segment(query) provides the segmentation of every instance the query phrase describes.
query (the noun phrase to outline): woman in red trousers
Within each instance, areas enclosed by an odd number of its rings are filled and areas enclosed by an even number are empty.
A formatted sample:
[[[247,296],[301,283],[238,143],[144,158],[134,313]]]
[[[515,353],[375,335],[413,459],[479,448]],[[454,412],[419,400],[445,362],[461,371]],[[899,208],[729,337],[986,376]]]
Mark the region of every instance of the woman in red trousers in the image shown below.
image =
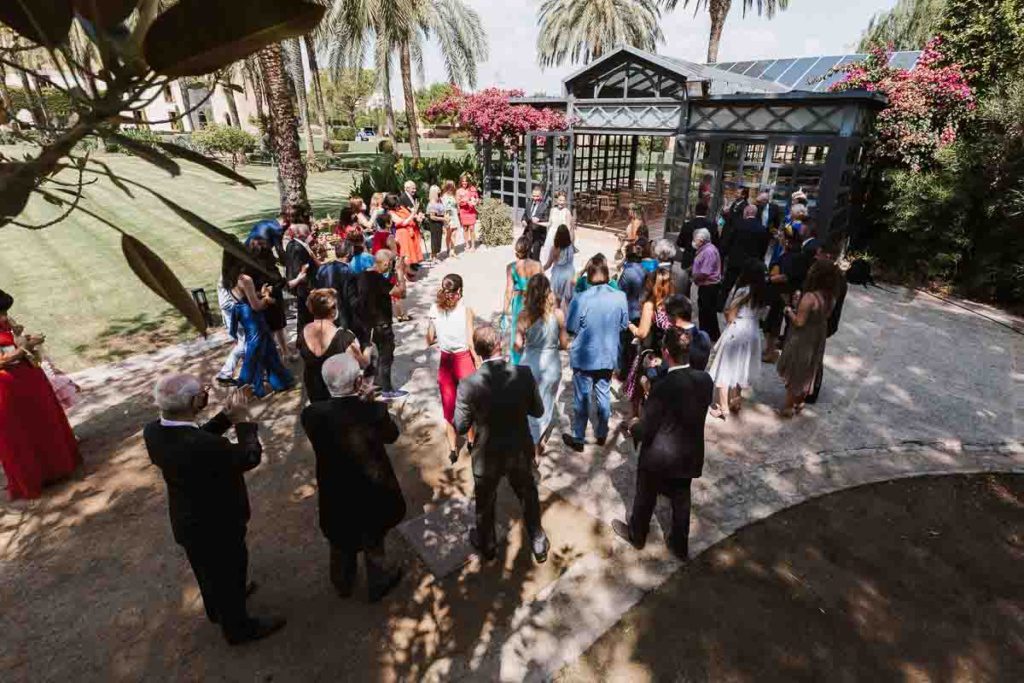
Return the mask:
[[[11,499],[39,497],[44,484],[69,476],[81,462],[77,444],[66,416],[44,372],[37,364],[33,352],[44,340],[40,337],[29,336],[22,338],[17,334],[8,315],[14,298],[0,290],[0,459],[7,481],[7,489]]]
[[[436,343],[441,350],[438,379],[446,428],[446,435],[450,449],[449,460],[453,465],[458,457],[457,437],[454,425],[454,418],[457,390],[459,381],[473,373],[477,365],[472,349],[474,312],[462,302],[463,280],[458,274],[449,274],[444,277],[435,303],[430,308],[427,335],[428,347]],[[471,430],[468,437],[472,449],[473,434]]]

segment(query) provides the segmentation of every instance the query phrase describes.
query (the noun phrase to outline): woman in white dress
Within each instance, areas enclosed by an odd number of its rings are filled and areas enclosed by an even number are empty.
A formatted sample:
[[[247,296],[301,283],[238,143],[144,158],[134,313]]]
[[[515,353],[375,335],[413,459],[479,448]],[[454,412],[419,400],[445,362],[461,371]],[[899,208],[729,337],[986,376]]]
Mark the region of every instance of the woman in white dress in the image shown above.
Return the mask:
[[[760,321],[768,299],[764,264],[756,260],[750,260],[745,266],[726,304],[724,314],[728,324],[716,346],[714,359],[709,372],[714,380],[716,400],[710,411],[711,416],[724,420],[728,412],[739,412],[742,405],[742,389],[750,387],[760,372],[762,348]]]
[[[547,234],[541,249],[540,260],[541,264],[548,264],[550,255],[554,242],[556,232],[559,226],[565,225],[569,230],[571,242],[575,244],[575,221],[571,210],[568,206],[566,192],[560,191],[555,194],[554,205],[550,210]]]

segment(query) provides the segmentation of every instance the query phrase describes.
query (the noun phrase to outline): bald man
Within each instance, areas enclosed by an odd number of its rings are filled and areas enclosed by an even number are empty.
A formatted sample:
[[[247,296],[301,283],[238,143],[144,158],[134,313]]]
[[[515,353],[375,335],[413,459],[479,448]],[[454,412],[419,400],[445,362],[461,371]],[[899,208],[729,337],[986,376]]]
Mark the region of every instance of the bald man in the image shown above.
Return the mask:
[[[249,616],[245,605],[248,557],[246,533],[250,512],[244,473],[260,464],[262,451],[257,425],[248,420],[249,387],[232,391],[224,409],[208,422],[199,427],[196,419],[209,403],[209,389],[192,376],[180,374],[162,377],[156,385],[154,396],[161,418],[146,425],[143,433],[150,459],[161,471],[166,483],[171,524],[174,538],[184,549],[198,583],[208,619],[219,624],[228,643],[235,645],[267,637],[285,626],[284,618],[254,618]],[[223,434],[234,424],[239,443],[233,445]]]

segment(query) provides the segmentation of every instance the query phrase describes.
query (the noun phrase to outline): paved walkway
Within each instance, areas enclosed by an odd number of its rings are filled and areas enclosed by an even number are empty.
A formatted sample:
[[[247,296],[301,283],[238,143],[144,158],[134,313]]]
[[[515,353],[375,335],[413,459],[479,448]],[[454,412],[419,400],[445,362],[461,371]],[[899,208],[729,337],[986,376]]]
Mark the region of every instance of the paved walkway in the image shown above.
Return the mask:
[[[706,475],[695,484],[691,552],[700,552],[744,526],[807,499],[845,488],[893,478],[929,474],[991,471],[1024,472],[1024,338],[965,309],[907,291],[851,288],[839,334],[829,342],[822,400],[791,421],[779,421],[773,410],[783,401],[783,389],[772,366],[765,365],[740,416],[725,423],[709,419]],[[648,592],[663,583],[680,565],[665,553],[657,523],[647,548],[642,554],[619,540],[594,544],[592,550],[565,563],[565,571],[493,628],[480,656],[439,657],[422,675],[430,680],[485,676],[505,680],[544,679],[575,659]],[[562,387],[560,420],[541,470],[544,499],[564,499],[592,523],[594,536],[608,537],[610,521],[623,518],[633,495],[635,459],[631,446],[619,440],[578,454],[561,448],[560,431],[566,424],[571,395]],[[486,249],[440,265],[411,293],[410,311],[425,311],[441,276],[458,271],[466,280],[466,299],[480,317],[491,318],[501,309],[503,266],[511,259],[511,248]],[[441,418],[435,379],[437,353],[424,350],[422,320],[399,326],[395,379],[411,392],[405,411],[417,430],[439,431]],[[154,367],[151,357],[78,373],[78,380],[92,392],[93,400],[75,411],[72,421],[80,423],[125,404],[126,395],[149,391],[138,371]],[[185,363],[209,356],[211,348],[225,340],[215,340],[163,352],[162,363]],[[579,264],[594,252],[614,253],[614,240],[609,234],[581,230]],[[294,414],[279,410],[266,417],[272,430],[294,432]],[[422,510],[427,514],[445,503],[444,496],[461,496],[460,487],[450,487]],[[559,545],[560,529],[548,527],[555,548]],[[1000,312],[969,305],[1006,320]],[[666,519],[667,509],[659,507],[659,519]]]

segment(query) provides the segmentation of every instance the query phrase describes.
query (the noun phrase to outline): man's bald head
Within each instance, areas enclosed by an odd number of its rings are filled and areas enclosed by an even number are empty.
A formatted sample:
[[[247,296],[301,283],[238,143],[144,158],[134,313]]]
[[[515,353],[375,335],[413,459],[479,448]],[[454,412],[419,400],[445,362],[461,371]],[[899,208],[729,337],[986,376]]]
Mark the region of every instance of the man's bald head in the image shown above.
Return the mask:
[[[154,399],[163,416],[195,416],[203,406],[196,406],[194,399],[203,393],[203,387],[201,383],[195,376],[187,374],[173,374],[160,377],[154,389]]]

